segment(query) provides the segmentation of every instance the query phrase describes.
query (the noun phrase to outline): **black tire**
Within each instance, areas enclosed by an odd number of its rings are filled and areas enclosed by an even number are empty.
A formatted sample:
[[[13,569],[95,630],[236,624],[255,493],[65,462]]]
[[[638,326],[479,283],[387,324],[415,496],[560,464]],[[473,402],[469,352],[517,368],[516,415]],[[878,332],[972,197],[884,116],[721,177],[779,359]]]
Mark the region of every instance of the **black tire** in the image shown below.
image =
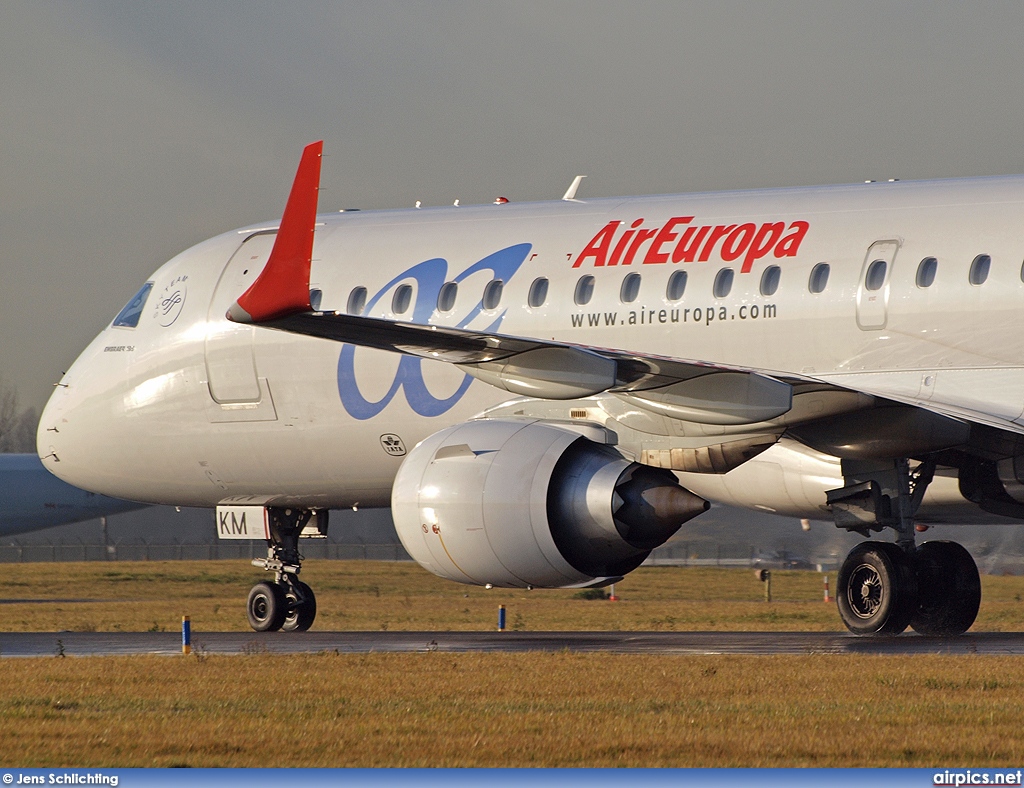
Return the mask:
[[[247,604],[247,614],[250,625],[255,631],[277,631],[282,627],[288,611],[283,589],[276,583],[262,582],[255,585],[249,593]]]
[[[293,588],[285,590],[285,599],[289,609],[281,627],[282,631],[307,631],[312,625],[315,619],[317,611],[316,598],[311,588],[306,584],[300,581],[295,581]],[[299,601],[296,590],[303,596],[302,601]]]
[[[838,575],[836,596],[839,612],[845,626],[853,633],[859,635],[897,635],[906,629],[917,609],[917,580],[909,558],[900,547],[892,543],[866,542],[855,547],[846,558]]]
[[[963,634],[973,625],[979,609],[981,598],[980,577],[975,563],[969,552],[958,543],[945,541],[932,541],[920,545],[915,560],[919,591],[917,611],[911,621],[911,626],[918,634],[937,636],[951,636]]]

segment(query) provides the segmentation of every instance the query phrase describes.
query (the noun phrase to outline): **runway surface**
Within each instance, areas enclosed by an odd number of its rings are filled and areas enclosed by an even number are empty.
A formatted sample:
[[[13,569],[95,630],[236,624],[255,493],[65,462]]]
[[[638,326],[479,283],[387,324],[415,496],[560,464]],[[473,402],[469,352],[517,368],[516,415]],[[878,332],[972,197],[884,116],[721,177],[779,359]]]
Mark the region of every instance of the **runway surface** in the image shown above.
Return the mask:
[[[863,638],[841,633],[797,632],[335,632],[271,633],[239,632],[222,633],[192,632],[192,650],[209,654],[305,653],[332,652],[340,653],[495,652],[560,651],[679,655],[753,654],[974,654],[1007,655],[1024,654],[1024,633],[970,633],[956,638],[937,638],[906,634],[892,638]],[[0,633],[0,657],[34,657],[151,654],[173,655],[182,653],[180,633],[50,633]]]

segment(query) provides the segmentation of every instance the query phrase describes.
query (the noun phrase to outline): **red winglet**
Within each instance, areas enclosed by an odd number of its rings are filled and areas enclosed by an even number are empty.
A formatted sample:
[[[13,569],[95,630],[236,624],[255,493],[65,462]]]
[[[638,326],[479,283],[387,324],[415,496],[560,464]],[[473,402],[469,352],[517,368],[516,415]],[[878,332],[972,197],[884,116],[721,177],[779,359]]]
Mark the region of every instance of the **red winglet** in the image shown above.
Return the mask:
[[[309,294],[310,271],[318,198],[323,140],[308,145],[304,149],[273,247],[267,263],[258,277],[227,311],[228,320],[242,323],[261,322],[311,310]]]

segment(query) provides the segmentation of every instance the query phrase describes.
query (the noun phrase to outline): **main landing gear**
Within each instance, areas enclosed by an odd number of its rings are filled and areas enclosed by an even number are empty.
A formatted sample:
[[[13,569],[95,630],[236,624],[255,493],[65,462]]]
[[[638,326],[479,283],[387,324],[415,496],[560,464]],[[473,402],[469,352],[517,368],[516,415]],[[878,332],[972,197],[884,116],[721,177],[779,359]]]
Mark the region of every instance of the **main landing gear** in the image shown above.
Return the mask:
[[[948,636],[962,634],[974,623],[981,600],[980,578],[975,562],[967,550],[955,542],[935,541],[916,546],[913,519],[935,470],[934,460],[927,460],[911,472],[907,459],[888,463],[843,460],[843,472],[848,486],[828,492],[828,501],[837,526],[866,535],[890,527],[896,531],[896,543],[870,541],[859,544],[848,554],[839,571],[836,594],[840,616],[848,629],[857,635],[896,635],[910,627],[922,635]]]
[[[298,550],[298,538],[314,513],[308,510],[268,507],[266,513],[269,527],[268,554],[267,559],[253,559],[253,565],[275,573],[275,580],[257,583],[250,591],[247,604],[247,613],[250,626],[257,631],[307,631],[315,620],[317,608],[315,595],[309,586],[298,579],[302,558]]]

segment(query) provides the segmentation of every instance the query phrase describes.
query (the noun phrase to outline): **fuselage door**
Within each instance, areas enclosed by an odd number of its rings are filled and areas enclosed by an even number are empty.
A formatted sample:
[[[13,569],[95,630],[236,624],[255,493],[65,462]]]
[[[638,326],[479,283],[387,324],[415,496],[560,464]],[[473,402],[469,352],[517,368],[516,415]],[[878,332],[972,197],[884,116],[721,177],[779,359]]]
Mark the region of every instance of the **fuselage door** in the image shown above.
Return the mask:
[[[205,351],[209,387],[212,398],[220,404],[255,403],[260,402],[261,394],[253,348],[254,326],[229,322],[225,316],[226,311],[252,283],[266,264],[275,239],[275,233],[253,235],[241,245],[225,267],[215,289],[208,312]]]
[[[862,270],[857,291],[857,325],[863,330],[876,330],[885,328],[887,321],[887,307],[889,298],[891,273],[900,244],[899,240],[882,240],[874,243],[869,247]]]

